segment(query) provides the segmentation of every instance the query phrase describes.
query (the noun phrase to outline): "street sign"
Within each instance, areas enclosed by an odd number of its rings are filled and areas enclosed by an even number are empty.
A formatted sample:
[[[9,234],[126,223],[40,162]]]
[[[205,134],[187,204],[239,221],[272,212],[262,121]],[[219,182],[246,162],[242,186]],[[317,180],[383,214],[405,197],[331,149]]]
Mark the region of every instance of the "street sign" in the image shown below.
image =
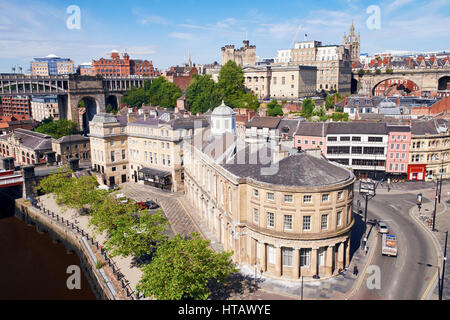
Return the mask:
[[[376,186],[374,182],[370,182],[362,181],[360,183],[360,193],[366,193],[366,194],[374,196],[375,194],[375,192]]]

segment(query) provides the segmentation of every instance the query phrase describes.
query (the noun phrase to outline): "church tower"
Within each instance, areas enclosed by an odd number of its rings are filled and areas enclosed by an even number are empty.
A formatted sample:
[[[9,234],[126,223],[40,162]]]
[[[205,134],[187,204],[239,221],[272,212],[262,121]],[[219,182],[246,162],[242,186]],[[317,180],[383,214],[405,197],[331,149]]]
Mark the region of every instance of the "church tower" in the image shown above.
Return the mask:
[[[356,35],[354,25],[353,20],[350,28],[350,32],[348,36],[344,32],[344,41],[343,45],[347,48],[348,48],[351,56],[351,61],[354,62],[358,62],[360,57],[360,35],[359,31],[357,37]]]

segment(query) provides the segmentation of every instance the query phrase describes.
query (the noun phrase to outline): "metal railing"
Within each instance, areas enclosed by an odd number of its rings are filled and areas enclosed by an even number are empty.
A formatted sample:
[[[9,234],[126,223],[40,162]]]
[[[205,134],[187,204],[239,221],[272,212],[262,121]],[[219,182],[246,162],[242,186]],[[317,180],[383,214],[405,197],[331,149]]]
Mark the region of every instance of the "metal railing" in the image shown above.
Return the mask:
[[[69,221],[68,219],[58,215],[42,206],[41,202],[33,201],[32,204],[34,208],[38,209],[40,213],[52,219],[65,229],[75,234],[76,236],[79,235],[86,238],[88,242],[90,242],[97,253],[99,253],[110,268],[117,281],[120,281],[121,287],[126,293],[127,297],[133,300],[138,300],[146,296],[137,294],[131,287],[129,281],[125,279],[125,277],[119,270],[115,262],[108,256],[106,251],[101,245],[98,241],[94,241],[94,238],[87,232],[74,223]],[[112,292],[110,293],[115,296]]]

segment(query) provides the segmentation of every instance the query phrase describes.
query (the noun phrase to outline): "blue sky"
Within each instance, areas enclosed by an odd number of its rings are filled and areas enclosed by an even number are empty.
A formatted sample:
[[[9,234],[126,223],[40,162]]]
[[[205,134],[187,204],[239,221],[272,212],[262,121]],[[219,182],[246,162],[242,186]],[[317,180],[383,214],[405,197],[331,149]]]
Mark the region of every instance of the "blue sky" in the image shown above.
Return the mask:
[[[450,0],[436,0],[426,1],[404,0],[361,1],[357,0],[322,1],[248,0],[209,1],[191,0],[176,1],[146,0],[108,1],[104,0],[36,1],[24,0],[20,1],[0,0],[0,72],[11,72],[11,65],[21,65],[27,70],[31,59],[52,53],[62,57],[70,57],[78,64],[109,55],[110,50],[128,51],[132,57],[152,60],[155,66],[161,69],[184,63],[190,49],[192,60],[196,63],[210,63],[221,59],[220,48],[226,44],[234,44],[240,47],[245,36],[257,47],[257,55],[261,57],[275,57],[277,49],[288,49],[295,40],[302,40],[306,33],[309,39],[321,40],[324,44],[342,44],[344,32],[348,31],[353,18],[357,32],[361,33],[361,52],[373,53],[388,50],[408,50],[419,51],[450,50]],[[71,30],[66,27],[67,14],[66,10],[69,5],[78,5],[81,10],[81,30]],[[365,24],[370,15],[365,10],[371,5],[377,5],[381,10],[381,29],[371,30]]]

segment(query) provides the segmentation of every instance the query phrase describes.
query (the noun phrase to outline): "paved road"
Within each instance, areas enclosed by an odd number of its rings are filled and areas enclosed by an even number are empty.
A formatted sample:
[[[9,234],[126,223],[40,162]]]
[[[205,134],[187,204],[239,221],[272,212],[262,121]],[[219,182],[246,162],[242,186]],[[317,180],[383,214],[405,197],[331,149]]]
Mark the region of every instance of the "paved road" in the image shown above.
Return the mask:
[[[381,237],[379,237],[377,249],[372,264],[380,267],[381,273],[381,290],[369,290],[365,284],[367,279],[370,275],[366,275],[366,278],[361,288],[353,298],[361,299],[420,300],[436,270],[435,266],[437,261],[435,248],[430,238],[412,219],[409,215],[409,209],[415,205],[416,198],[416,194],[412,192],[408,194],[396,195],[379,194],[369,202],[369,208],[368,219],[374,219],[385,220],[390,229],[390,233],[397,235],[399,240],[398,247],[398,257],[381,256]]]

